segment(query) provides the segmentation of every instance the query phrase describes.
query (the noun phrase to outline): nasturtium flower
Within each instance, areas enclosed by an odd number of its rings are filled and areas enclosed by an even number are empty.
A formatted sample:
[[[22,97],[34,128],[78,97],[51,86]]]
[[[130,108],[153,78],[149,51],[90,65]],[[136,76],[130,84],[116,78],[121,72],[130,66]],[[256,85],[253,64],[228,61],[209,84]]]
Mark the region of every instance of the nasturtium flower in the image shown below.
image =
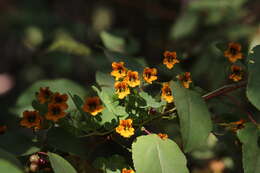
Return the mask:
[[[163,86],[161,90],[162,91],[161,98],[162,99],[169,103],[173,102],[174,98],[173,99],[172,91],[169,85],[169,83],[163,83]]]
[[[91,115],[95,116],[99,113],[103,111],[102,110],[105,108],[101,105],[101,102],[99,98],[100,97],[94,96],[96,97],[90,97],[86,99],[84,104],[83,107],[83,111],[86,112],[90,113]]]
[[[68,99],[68,95],[66,94],[61,94],[57,92],[55,93],[54,93],[51,99],[51,100],[50,104],[60,104],[60,105],[64,110],[68,108],[68,104],[66,103]]]
[[[41,127],[42,117],[40,116],[38,111],[27,111],[29,110],[23,112],[23,117],[20,122],[20,125],[27,128],[31,128],[40,129]]]
[[[184,88],[189,88],[190,84],[191,82],[192,84],[191,76],[190,72],[185,72],[185,73],[181,75],[177,75],[177,79],[181,81]]]
[[[125,76],[124,81],[131,87],[135,87],[139,85],[140,85],[140,81],[139,76],[137,71],[132,71],[130,69],[127,73],[126,78]]]
[[[232,63],[236,62],[238,59],[242,59],[243,57],[242,53],[241,52],[241,45],[239,43],[231,42],[230,44],[229,42],[228,49],[224,51],[224,56]]]
[[[116,127],[116,132],[120,134],[122,136],[126,138],[128,138],[133,135],[134,135],[134,133],[135,129],[132,126],[132,119],[128,119],[124,120],[120,120],[120,123],[118,127]]]
[[[147,83],[152,84],[153,81],[156,80],[157,80],[157,69],[155,68],[150,68],[146,67],[143,72],[143,78]]]
[[[120,80],[118,79],[125,77],[127,73],[127,69],[124,65],[124,62],[113,62],[112,65],[113,72],[112,70],[111,75],[115,77],[116,80]]]
[[[5,125],[0,125],[0,135],[5,133],[7,129],[7,126]]]
[[[65,111],[64,113],[64,108],[59,104],[49,104],[48,107],[48,111],[45,116],[46,119],[51,121],[56,122],[60,119],[64,117],[65,117],[66,113]]]
[[[129,169],[123,168],[121,172],[122,173],[136,173],[131,169]]]
[[[160,133],[156,134],[162,139],[164,139],[162,140],[168,139],[168,135],[166,134]]]
[[[243,71],[241,67],[236,65],[232,65],[231,68],[231,72],[233,72],[229,75],[229,79],[234,80],[232,81],[237,82],[241,80],[243,75]]]
[[[44,88],[40,88],[40,92],[36,94],[36,96],[39,102],[42,104],[49,102],[53,94],[52,90],[51,92],[49,88],[50,87],[46,87]]]
[[[164,54],[163,64],[165,64],[168,69],[172,69],[176,63],[179,63],[179,60],[177,59],[177,55],[175,51],[171,52],[169,51],[165,51]]]
[[[117,94],[119,99],[123,99],[124,98],[129,94],[130,94],[130,90],[127,83],[123,81],[121,82],[115,82],[114,86],[116,91],[116,95]]]

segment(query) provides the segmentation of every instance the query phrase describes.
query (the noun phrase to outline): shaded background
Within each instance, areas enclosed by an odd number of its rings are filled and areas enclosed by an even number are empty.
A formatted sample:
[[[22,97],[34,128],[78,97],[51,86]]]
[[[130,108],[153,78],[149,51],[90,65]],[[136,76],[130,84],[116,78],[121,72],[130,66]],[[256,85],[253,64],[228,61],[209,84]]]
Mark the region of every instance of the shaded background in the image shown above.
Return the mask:
[[[0,123],[5,124],[12,115],[9,110],[15,103],[18,96],[34,82],[43,79],[67,78],[77,82],[88,89],[95,81],[95,74],[97,70],[107,72],[111,71],[111,60],[105,56],[104,49],[119,52],[126,57],[134,59],[142,64],[159,68],[160,80],[167,81],[180,72],[190,71],[195,85],[208,92],[231,82],[228,78],[229,62],[223,57],[223,53],[216,48],[216,43],[234,41],[242,43],[244,55],[248,54],[248,49],[259,42],[260,32],[259,28],[260,10],[260,2],[256,0],[94,0],[77,0],[73,1],[63,0],[0,0],[0,7],[0,50],[1,54],[0,61],[0,104],[1,111]],[[177,51],[178,56],[182,61],[173,71],[167,70],[162,64],[162,55],[165,50],[172,50]],[[238,166],[237,170],[230,170],[237,172],[242,167]],[[200,164],[194,161],[195,166]]]

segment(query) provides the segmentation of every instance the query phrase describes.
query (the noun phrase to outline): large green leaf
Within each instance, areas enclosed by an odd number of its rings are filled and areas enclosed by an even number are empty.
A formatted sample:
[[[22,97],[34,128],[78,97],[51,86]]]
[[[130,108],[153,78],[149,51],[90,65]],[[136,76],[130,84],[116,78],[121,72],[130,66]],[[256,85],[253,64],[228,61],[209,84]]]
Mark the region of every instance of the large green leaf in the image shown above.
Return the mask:
[[[86,90],[81,86],[74,82],[67,79],[57,79],[55,80],[41,80],[35,83],[21,94],[16,103],[15,112],[17,114],[20,116],[22,116],[22,112],[25,110],[30,109],[32,109],[31,103],[35,97],[35,94],[38,90],[39,92],[40,87],[50,87],[50,91],[51,90],[55,92],[65,93],[68,94],[69,92],[80,96],[85,96],[86,94]],[[68,103],[69,107],[68,111],[75,109],[75,105],[74,105],[72,100],[69,97]]]
[[[260,85],[260,79],[258,75],[260,74],[260,44],[252,49],[253,53],[249,54],[248,69],[248,79],[247,92],[247,96],[250,102],[256,107],[260,110],[260,89],[259,91]]]
[[[8,173],[6,172],[15,173],[24,173],[23,168],[20,162],[11,154],[5,151],[0,148],[0,172],[3,173]]]
[[[77,172],[70,163],[60,156],[54,153],[48,152],[48,156],[51,164],[52,169],[53,167],[54,173],[77,173]]]
[[[171,87],[173,92],[174,98],[174,102],[176,106],[180,121],[180,125],[181,131],[184,147],[185,152],[189,152],[195,149],[199,148],[207,142],[207,139],[212,129],[212,123],[210,118],[210,114],[206,104],[202,98],[201,95],[189,89],[184,88],[180,83],[176,82],[171,82]]]
[[[114,86],[114,82],[115,82],[113,78],[110,74],[111,73],[105,73],[98,71],[96,73],[96,81],[99,85],[100,86],[112,87]]]
[[[165,102],[161,101],[162,102],[157,102],[152,96],[145,92],[140,92],[139,94],[146,102],[146,106],[144,107],[149,107],[158,108],[166,104]]]
[[[87,153],[87,149],[85,143],[79,138],[77,138],[63,129],[61,128],[54,128],[50,130],[47,135],[47,140],[48,144],[55,148],[59,150],[73,154],[84,157],[86,157]]]
[[[31,154],[40,150],[32,140],[32,139],[19,132],[22,129],[17,129],[16,128],[17,132],[11,131],[9,131],[3,135],[0,135],[0,147],[9,152],[15,155],[27,155]],[[20,145],[17,145],[18,144]]]
[[[137,141],[133,143],[132,148],[132,155],[135,169],[137,173],[187,173],[189,172],[186,166],[186,159],[184,155],[181,151],[176,143],[169,139],[162,140],[161,138],[154,134],[152,135],[142,136],[137,138]]]
[[[242,148],[243,162],[244,173],[259,173],[260,171],[260,149],[258,145],[259,130],[255,125],[251,123],[247,123],[246,125],[245,123],[245,128],[238,131],[237,133],[238,137],[242,143],[243,144]]]

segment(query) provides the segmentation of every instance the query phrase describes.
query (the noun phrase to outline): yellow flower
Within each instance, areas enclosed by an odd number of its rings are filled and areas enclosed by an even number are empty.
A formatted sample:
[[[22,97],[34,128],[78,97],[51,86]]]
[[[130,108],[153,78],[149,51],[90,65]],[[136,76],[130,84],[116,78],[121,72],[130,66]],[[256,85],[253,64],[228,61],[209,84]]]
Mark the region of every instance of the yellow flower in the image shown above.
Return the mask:
[[[120,62],[116,63],[118,62],[113,62],[112,65],[113,72],[112,70],[111,75],[115,77],[117,81],[118,80],[126,76],[127,70],[124,66],[124,62]]]
[[[231,72],[233,73],[229,75],[229,79],[234,80],[232,81],[237,82],[241,80],[243,75],[243,72],[241,67],[236,65],[232,65],[231,68]]]
[[[237,61],[238,59],[242,59],[243,57],[242,53],[241,52],[241,45],[239,43],[231,42],[230,44],[229,42],[228,49],[224,51],[224,56],[229,59],[229,61],[233,63]]]
[[[95,116],[99,113],[103,111],[102,110],[105,108],[101,105],[101,102],[99,98],[100,97],[95,96],[97,97],[91,97],[86,99],[84,104],[83,107],[83,111],[86,112],[90,113],[91,115]]]
[[[41,127],[42,117],[40,116],[38,111],[24,111],[23,113],[23,117],[20,122],[20,125],[23,126],[27,128],[31,128],[40,129]]]
[[[185,72],[185,73],[181,75],[177,75],[177,79],[181,81],[184,88],[189,88],[190,84],[191,82],[192,84],[191,76],[190,72]]]
[[[44,87],[46,88],[40,88],[40,92],[38,93],[36,93],[37,98],[40,103],[43,104],[49,102],[53,94],[52,91],[49,90],[49,87]]]
[[[118,98],[121,99],[125,98],[129,93],[130,95],[130,89],[128,87],[127,83],[123,81],[121,82],[116,82],[114,86],[117,94],[118,94]]]
[[[179,60],[177,58],[176,52],[165,51],[164,54],[163,64],[164,64],[166,65],[168,69],[172,69],[176,63],[179,63]]]
[[[134,171],[130,169],[129,171],[129,169],[123,168],[121,172],[122,173],[136,173]]]
[[[126,138],[128,138],[133,135],[134,135],[134,133],[135,129],[132,126],[132,119],[128,119],[124,120],[120,120],[120,124],[119,125],[116,129],[116,132],[120,134],[122,136]]]
[[[172,93],[172,91],[169,85],[169,83],[163,83],[162,91],[161,98],[162,99],[168,102],[169,103],[173,102],[174,100]]]
[[[127,75],[124,80],[130,87],[135,87],[139,85],[140,85],[140,83],[139,76],[137,71],[133,71],[129,70],[127,73]]]
[[[60,119],[64,117],[65,117],[66,113],[65,111],[64,113],[64,108],[59,104],[49,104],[48,107],[48,111],[45,116],[46,119],[51,121],[56,122]]]
[[[5,133],[7,129],[7,126],[5,125],[0,125],[0,135]]]
[[[56,93],[55,92],[51,98],[51,102],[49,103],[54,104],[60,104],[60,105],[64,110],[68,108],[68,104],[66,103],[68,99],[68,95],[66,94],[61,94],[57,92]]]
[[[160,138],[164,140],[167,139],[168,139],[168,135],[166,134],[158,133],[160,134],[157,134]]]
[[[152,84],[152,81],[157,80],[157,69],[155,68],[150,68],[146,67],[143,72],[143,77],[146,82]]]

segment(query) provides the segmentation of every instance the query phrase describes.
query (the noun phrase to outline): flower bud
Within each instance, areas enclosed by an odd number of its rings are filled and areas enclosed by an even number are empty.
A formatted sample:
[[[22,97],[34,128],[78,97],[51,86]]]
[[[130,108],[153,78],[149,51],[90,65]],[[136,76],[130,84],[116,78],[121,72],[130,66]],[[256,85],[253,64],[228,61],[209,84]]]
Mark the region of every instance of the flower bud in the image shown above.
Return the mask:
[[[40,158],[37,154],[33,154],[35,155],[31,155],[29,159],[31,163],[38,163]]]
[[[32,172],[36,172],[38,169],[38,164],[33,162],[33,163],[30,164],[30,171]]]

